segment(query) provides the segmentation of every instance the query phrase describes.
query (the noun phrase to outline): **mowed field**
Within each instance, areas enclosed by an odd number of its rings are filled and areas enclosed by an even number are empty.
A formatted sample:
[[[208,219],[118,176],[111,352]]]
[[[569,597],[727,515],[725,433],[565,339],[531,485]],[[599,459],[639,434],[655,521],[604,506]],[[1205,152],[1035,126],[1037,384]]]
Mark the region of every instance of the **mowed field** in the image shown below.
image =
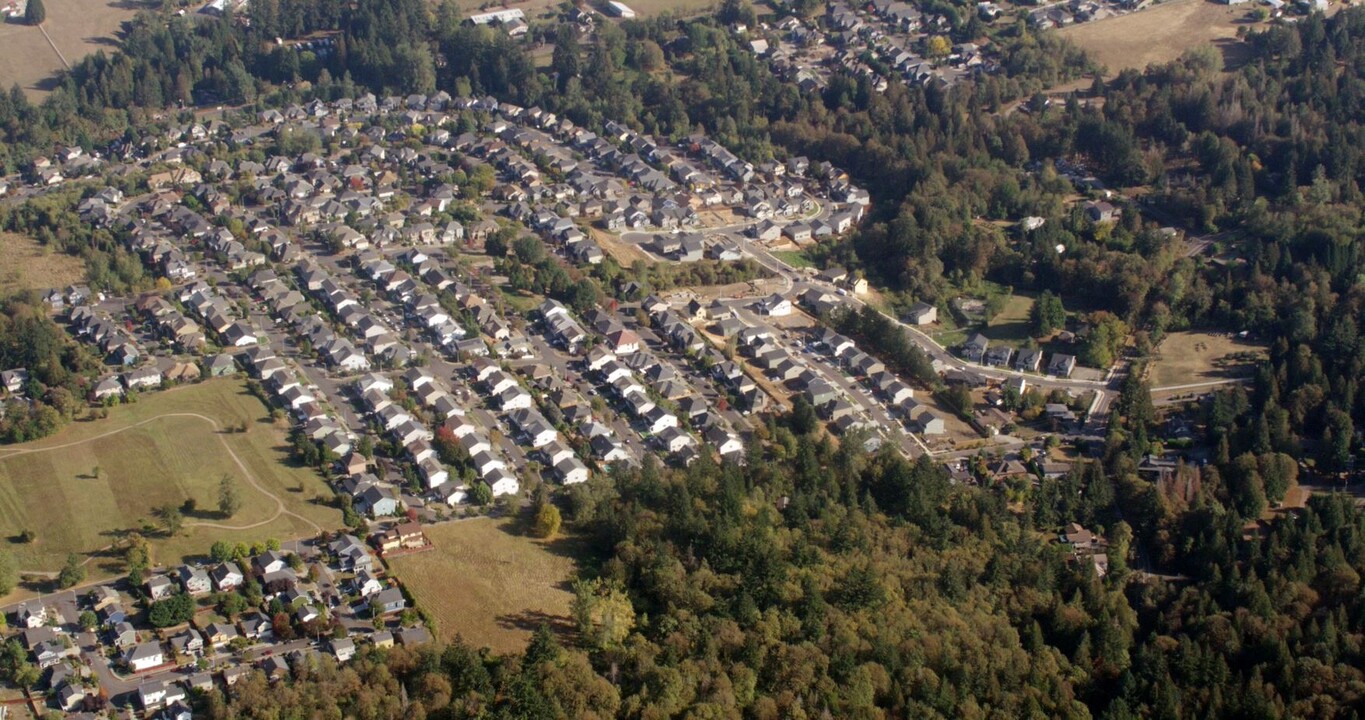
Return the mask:
[[[1030,317],[1035,300],[1028,296],[1016,294],[1010,296],[999,314],[994,317],[982,333],[992,341],[1014,346],[1022,344],[1029,338],[1031,327]]]
[[[428,526],[424,528],[435,549],[388,560],[390,572],[408,588],[418,605],[434,615],[440,639],[447,641],[458,636],[474,647],[486,646],[498,652],[521,652],[533,631],[543,623],[562,634],[572,631],[570,585],[576,575],[577,541],[570,537],[544,541],[524,536],[516,520],[480,518]]]
[[[1111,75],[1128,68],[1141,69],[1150,64],[1168,62],[1177,58],[1187,50],[1203,44],[1212,44],[1223,52],[1225,67],[1235,66],[1238,61],[1237,50],[1241,43],[1236,37],[1237,28],[1253,26],[1243,18],[1252,10],[1250,5],[1231,6],[1214,3],[1208,0],[1173,0],[1133,13],[1068,27],[1058,31],[1084,50]]]
[[[1265,347],[1260,344],[1239,339],[1227,333],[1189,332],[1173,332],[1165,338],[1158,349],[1151,369],[1150,384],[1153,388],[1174,387],[1199,383],[1207,383],[1249,376],[1255,359],[1265,357]]]
[[[83,262],[78,258],[58,252],[44,252],[43,246],[29,237],[13,233],[0,232],[0,297],[22,290],[59,288],[83,282],[85,275]]]
[[[0,24],[0,79],[6,89],[17,83],[35,100],[41,99],[51,89],[47,83],[54,74],[99,49],[111,54],[115,48],[122,23],[130,19],[146,5],[135,0],[44,0],[47,18],[41,29],[14,22]]]
[[[130,531],[144,532],[144,523],[156,523],[152,509],[170,503],[178,506],[193,497],[198,509],[185,515],[185,527],[177,536],[167,538],[159,526],[148,534],[156,563],[175,564],[188,557],[205,555],[215,540],[252,542],[274,537],[282,540],[308,536],[341,523],[340,512],[316,500],[331,498],[331,491],[312,469],[288,466],[286,431],[270,420],[266,407],[239,380],[220,379],[144,395],[135,403],[112,408],[107,419],[73,423],[56,435],[30,443],[0,447],[0,537],[25,571],[51,572],[60,568],[69,552],[94,557],[87,567],[92,578],[121,571],[118,558],[103,551]],[[221,517],[217,511],[217,488],[224,474],[234,477],[243,506],[232,518]],[[36,532],[36,541],[24,545],[15,539],[25,528]],[[225,432],[219,429],[237,426],[246,422],[247,432]]]

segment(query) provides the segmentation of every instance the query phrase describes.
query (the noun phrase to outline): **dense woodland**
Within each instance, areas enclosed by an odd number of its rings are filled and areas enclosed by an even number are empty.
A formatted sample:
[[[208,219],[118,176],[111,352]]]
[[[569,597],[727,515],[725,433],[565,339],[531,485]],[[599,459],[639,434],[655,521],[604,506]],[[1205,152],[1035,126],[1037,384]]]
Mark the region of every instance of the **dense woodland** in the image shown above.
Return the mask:
[[[985,283],[1056,294],[1068,309],[1090,312],[1111,339],[1086,349],[1100,365],[1125,327],[1135,329],[1139,355],[1171,329],[1205,326],[1252,332],[1272,345],[1253,386],[1221,392],[1200,408],[1196,426],[1212,457],[1156,479],[1138,468],[1164,437],[1138,364],[1123,389],[1102,451],[1062,478],[979,488],[952,486],[940,466],[835,448],[798,418],[765,427],[766,462],[665,472],[650,466],[564,498],[571,528],[592,538],[593,556],[577,589],[575,634],[538,633],[523,656],[495,657],[465,646],[369,655],[340,671],[326,666],[275,692],[259,680],[205,701],[211,717],[1250,717],[1358,718],[1365,701],[1362,573],[1365,518],[1346,498],[1322,496],[1261,526],[1254,522],[1299,481],[1334,482],[1354,470],[1365,409],[1360,188],[1365,11],[1354,9],[1249,34],[1247,64],[1224,74],[1215,53],[1198,48],[1170,65],[1126,73],[1056,102],[1038,93],[1087,69],[1085,58],[1058,39],[1009,24],[989,30],[949,6],[955,41],[991,35],[1002,71],[950,89],[894,85],[883,94],[850,77],[836,76],[821,95],[805,95],[775,77],[715,18],[607,23],[588,41],[563,28],[535,30],[555,47],[549,71],[538,72],[525,49],[492,29],[463,26],[453,3],[253,1],[248,25],[144,15],[135,22],[122,52],[84,59],[41,106],[16,91],[0,98],[0,166],[17,171],[56,143],[153,144],[168,109],[200,102],[264,105],[367,91],[487,93],[590,123],[608,117],[673,138],[703,130],[754,161],[792,152],[834,162],[875,193],[873,217],[847,242],[820,249],[823,259],[861,269],[888,289],[894,305],[979,291]],[[0,319],[0,362],[37,369],[31,393],[56,410],[93,364],[25,299],[9,300]],[[125,289],[149,284],[110,238],[85,232],[59,204],[28,203],[2,219],[60,250],[85,255],[95,286]],[[542,248],[506,244],[504,265],[524,286],[585,306],[639,270],[612,266],[580,276],[547,261]],[[1148,199],[1112,224],[1094,224],[1065,200],[1078,191],[1053,168],[1055,159],[1089,169],[1112,187],[1142,186]],[[905,374],[933,383],[922,356],[878,316],[836,317],[843,330],[881,348]],[[1103,580],[1054,541],[1059,527],[1075,520],[1109,537],[1110,572]],[[1158,230],[1167,223],[1216,235],[1218,259],[1186,258],[1181,240]],[[14,406],[0,429],[15,440],[50,422]],[[273,43],[334,30],[334,50],[320,54]],[[1006,228],[1025,215],[1047,220],[1029,233]],[[750,9],[732,0],[720,15],[741,18]],[[1034,322],[1056,330],[1057,306]]]
[[[566,506],[572,525],[592,539],[592,571],[575,586],[574,633],[560,637],[539,631],[522,656],[496,657],[459,644],[367,656],[345,668],[300,672],[292,686],[273,692],[260,680],[205,702],[212,717],[533,718],[586,717],[945,717],[1163,717],[1353,717],[1362,704],[1360,572],[1365,568],[1365,519],[1345,498],[1317,497],[1297,516],[1276,521],[1261,538],[1244,539],[1240,521],[1216,512],[1180,553],[1191,565],[1189,580],[1140,580],[1129,567],[1129,536],[1099,464],[1079,467],[1060,501],[1042,492],[1022,515],[994,493],[952,485],[937,464],[838,448],[779,423],[768,426],[769,457],[746,468],[699,463],[687,471],[663,471],[651,465],[591,489],[575,488]],[[1055,511],[1110,523],[1110,573],[1102,579],[1055,541]]]

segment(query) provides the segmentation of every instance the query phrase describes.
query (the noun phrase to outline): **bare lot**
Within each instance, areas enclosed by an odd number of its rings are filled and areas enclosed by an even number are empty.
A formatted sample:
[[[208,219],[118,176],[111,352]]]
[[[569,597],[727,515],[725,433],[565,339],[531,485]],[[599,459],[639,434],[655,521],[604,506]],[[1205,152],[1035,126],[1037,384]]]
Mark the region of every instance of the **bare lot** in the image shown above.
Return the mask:
[[[1265,348],[1260,344],[1239,339],[1226,333],[1178,332],[1169,335],[1158,348],[1151,371],[1150,385],[1155,388],[1176,387],[1201,383],[1213,383],[1230,379],[1246,377],[1250,374],[1254,360],[1264,357]]]
[[[83,282],[85,276],[83,263],[80,259],[57,252],[45,251],[44,247],[34,240],[22,235],[11,233],[0,233],[0,297],[19,290],[59,288]]]
[[[582,549],[574,538],[541,541],[524,536],[515,520],[480,518],[425,527],[425,533],[436,549],[390,560],[390,571],[408,588],[419,606],[427,609],[436,619],[437,631],[443,642],[458,636],[476,648],[486,646],[497,652],[521,652],[533,631],[544,622],[562,635],[572,631],[570,584],[576,573],[575,555]]]
[[[46,20],[41,29],[13,22],[0,25],[0,80],[7,87],[17,82],[34,100],[42,99],[51,88],[51,76],[102,48],[107,54],[115,49],[121,24],[147,6],[135,0],[45,0]]]
[[[1250,9],[1249,5],[1232,6],[1217,4],[1204,0],[1172,0],[1163,4],[1133,13],[1068,27],[1060,32],[1086,51],[1112,75],[1129,68],[1141,69],[1150,64],[1168,62],[1177,58],[1187,50],[1203,44],[1212,44],[1222,52],[1225,68],[1235,67],[1240,61],[1239,54],[1241,43],[1236,37],[1237,28],[1253,25],[1244,19]]]

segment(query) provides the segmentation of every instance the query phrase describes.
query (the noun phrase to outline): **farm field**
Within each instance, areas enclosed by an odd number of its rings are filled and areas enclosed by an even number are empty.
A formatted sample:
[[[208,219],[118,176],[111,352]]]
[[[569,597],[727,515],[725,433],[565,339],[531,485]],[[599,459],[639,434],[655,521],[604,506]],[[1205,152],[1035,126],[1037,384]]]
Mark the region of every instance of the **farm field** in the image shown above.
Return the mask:
[[[434,550],[389,559],[390,572],[408,588],[418,605],[436,617],[437,633],[444,642],[458,636],[474,647],[489,647],[496,652],[521,652],[533,631],[543,622],[561,634],[572,631],[570,582],[575,578],[577,541],[569,537],[546,541],[523,536],[517,520],[480,518],[428,526],[424,528]]]
[[[1261,344],[1239,339],[1226,333],[1188,332],[1176,332],[1168,335],[1157,349],[1151,371],[1150,384],[1153,388],[1166,388],[1202,383],[1212,383],[1233,378],[1246,377],[1251,373],[1251,359],[1264,357],[1265,349]]]
[[[0,232],[0,296],[23,290],[59,288],[83,282],[85,277],[83,262],[78,258],[58,252],[44,252],[44,248],[36,241],[26,236],[14,233]]]
[[[1222,52],[1225,68],[1235,67],[1239,61],[1240,41],[1235,37],[1238,27],[1252,27],[1252,23],[1244,19],[1250,9],[1249,5],[1231,6],[1213,3],[1208,0],[1172,0],[1166,3],[1133,13],[1068,27],[1058,31],[1084,50],[1112,76],[1127,68],[1141,69],[1150,64],[1173,61],[1189,49],[1205,44],[1212,44]]]
[[[115,48],[122,23],[133,18],[138,11],[148,6],[134,0],[45,0],[46,20],[41,29],[14,22],[0,24],[0,76],[7,88],[17,82],[35,102],[46,96],[53,75],[99,49],[109,53]]]
[[[142,396],[136,403],[112,408],[107,419],[73,423],[56,435],[30,443],[0,447],[0,531],[24,572],[50,573],[60,568],[69,552],[92,557],[86,568],[91,579],[122,571],[118,559],[100,551],[130,531],[143,532],[152,545],[154,562],[169,565],[206,552],[215,540],[252,542],[274,537],[282,540],[314,535],[321,528],[340,525],[340,512],[314,499],[331,497],[331,491],[313,470],[288,465],[286,432],[269,419],[265,406],[237,380],[221,379]],[[192,497],[199,509],[185,514],[183,531],[169,538],[154,520],[153,509],[169,503],[179,506]],[[232,518],[222,518],[217,511],[217,490],[223,475],[235,477],[242,506]],[[19,543],[14,538],[26,528],[37,533],[34,543]],[[218,429],[246,423],[247,432],[222,432]],[[157,527],[144,531],[147,522]]]

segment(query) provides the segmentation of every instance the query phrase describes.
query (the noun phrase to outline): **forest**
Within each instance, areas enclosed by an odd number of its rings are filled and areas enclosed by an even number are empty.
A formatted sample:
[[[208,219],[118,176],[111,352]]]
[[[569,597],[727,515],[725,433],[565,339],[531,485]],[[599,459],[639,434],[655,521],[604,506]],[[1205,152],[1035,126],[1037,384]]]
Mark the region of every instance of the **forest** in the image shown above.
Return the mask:
[[[344,667],[301,668],[287,688],[269,689],[262,678],[201,701],[209,717],[538,718],[578,717],[942,718],[1353,717],[1363,703],[1361,571],[1365,566],[1365,518],[1345,497],[1316,496],[1301,513],[1276,520],[1262,535],[1246,536],[1236,518],[1206,506],[1207,521],[1184,550],[1189,572],[1176,582],[1148,578],[1135,567],[1139,557],[1102,466],[1084,463],[1058,487],[1062,500],[1041,492],[1021,514],[994,493],[952,484],[937,463],[834,446],[828,438],[795,434],[786,418],[764,427],[768,455],[744,467],[699,462],[688,470],[664,470],[651,463],[597,486],[575,486],[564,507],[572,529],[591,538],[592,566],[574,587],[573,633],[559,636],[542,627],[521,655],[499,656],[463,645],[373,652]],[[1056,540],[1057,513],[1109,528],[1109,573],[1103,578]]]

